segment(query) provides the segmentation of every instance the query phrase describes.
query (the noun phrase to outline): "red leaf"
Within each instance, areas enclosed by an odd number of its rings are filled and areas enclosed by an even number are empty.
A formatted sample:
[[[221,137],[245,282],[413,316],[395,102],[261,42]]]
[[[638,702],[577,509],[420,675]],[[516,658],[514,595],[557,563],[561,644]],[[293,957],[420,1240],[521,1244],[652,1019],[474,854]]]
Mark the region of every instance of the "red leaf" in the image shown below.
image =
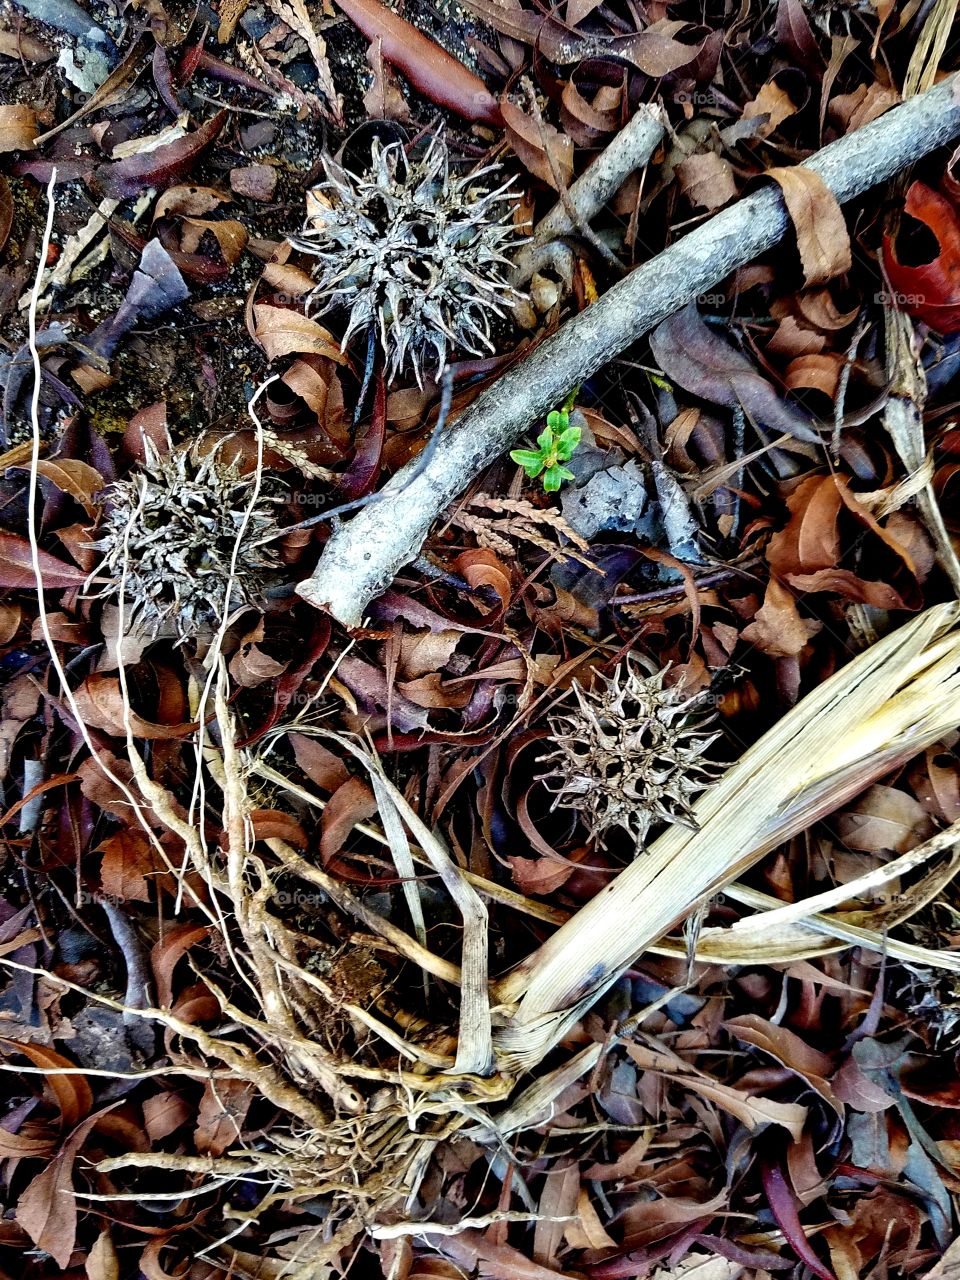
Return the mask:
[[[0,587],[11,589],[33,589],[37,585],[31,558],[31,548],[26,539],[0,529]],[[82,586],[87,576],[83,571],[68,564],[41,549],[38,553],[38,561],[44,589],[68,588]]]
[[[762,1180],[768,1203],[774,1217],[797,1256],[822,1280],[835,1280],[832,1271],[822,1263],[812,1248],[800,1222],[794,1193],[789,1186],[782,1170],[777,1164],[764,1161],[762,1165]]]
[[[893,304],[944,335],[960,330],[960,218],[954,206],[941,195],[920,182],[914,182],[908,189],[903,218],[895,239],[885,234],[883,245],[884,266],[893,292]]]

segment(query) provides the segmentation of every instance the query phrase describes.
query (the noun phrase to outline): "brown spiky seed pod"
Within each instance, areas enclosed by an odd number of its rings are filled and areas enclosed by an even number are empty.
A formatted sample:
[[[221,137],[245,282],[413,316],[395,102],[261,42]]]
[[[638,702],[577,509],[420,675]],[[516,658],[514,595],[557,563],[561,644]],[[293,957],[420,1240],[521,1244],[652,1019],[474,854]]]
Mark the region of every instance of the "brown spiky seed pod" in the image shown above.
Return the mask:
[[[666,669],[647,674],[638,669],[635,659],[628,658],[608,680],[597,673],[595,687],[588,690],[572,682],[577,708],[550,720],[553,750],[540,759],[554,765],[543,781],[556,795],[553,806],[579,811],[591,842],[604,848],[607,831],[618,826],[629,834],[638,849],[644,845],[651,825],[665,823],[693,826],[692,799],[714,781],[723,767],[702,758],[705,752],[720,734],[706,730],[717,714],[704,707],[704,694],[687,695],[676,686],[665,687]]]
[[[99,598],[117,598],[122,588],[129,618],[155,635],[168,620],[180,639],[193,634],[230,610],[257,599],[264,573],[278,564],[278,554],[260,541],[277,533],[277,505],[280,499],[267,483],[250,511],[252,479],[242,476],[235,466],[221,464],[214,453],[199,457],[190,449],[177,449],[163,456],[147,441],[145,463],[129,476],[108,486],[103,495],[105,515],[95,547],[104,555],[90,579],[111,579],[98,593]],[[231,568],[238,537],[240,541],[232,583]]]
[[[508,182],[491,190],[484,180],[497,171],[493,166],[463,177],[451,172],[445,139],[437,134],[419,159],[407,157],[400,143],[373,142],[371,167],[364,175],[349,172],[327,156],[322,157],[328,180],[308,193],[308,216],[303,233],[289,239],[294,247],[319,259],[312,272],[317,283],[307,300],[307,311],[322,314],[341,308],[350,312],[342,343],[344,349],[352,336],[374,328],[386,357],[389,382],[409,363],[420,386],[425,371],[439,377],[455,348],[480,356],[494,351],[490,328],[495,317],[504,317],[509,304],[521,296],[506,281],[510,263],[506,251],[523,243],[511,220],[515,201]]]

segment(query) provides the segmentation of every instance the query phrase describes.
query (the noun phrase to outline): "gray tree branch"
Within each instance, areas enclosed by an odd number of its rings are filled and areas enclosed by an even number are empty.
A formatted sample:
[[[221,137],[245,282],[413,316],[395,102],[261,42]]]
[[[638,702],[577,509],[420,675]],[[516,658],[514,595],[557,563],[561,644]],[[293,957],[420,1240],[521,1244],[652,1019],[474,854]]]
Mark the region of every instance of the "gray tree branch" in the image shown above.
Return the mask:
[[[564,400],[567,394],[664,319],[779,242],[791,226],[779,188],[771,183],[711,218],[610,288],[599,300],[568,321],[489,387],[445,433],[431,462],[408,484],[414,461],[385,484],[381,497],[332,534],[313,575],[296,588],[302,597],[348,626],[360,626],[369,601],[388,587],[398,570],[417,555],[433,521],[481,469],[521,438],[531,425]],[[958,76],[953,75],[858,130],[828,145],[805,162],[843,203],[886,180],[911,163],[960,135]]]

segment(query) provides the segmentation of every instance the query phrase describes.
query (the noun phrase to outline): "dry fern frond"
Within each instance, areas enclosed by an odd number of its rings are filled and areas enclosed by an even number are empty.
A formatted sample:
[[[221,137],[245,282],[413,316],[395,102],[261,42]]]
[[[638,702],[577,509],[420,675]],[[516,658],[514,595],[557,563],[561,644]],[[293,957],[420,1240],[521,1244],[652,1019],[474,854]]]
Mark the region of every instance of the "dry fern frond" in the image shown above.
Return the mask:
[[[599,572],[598,567],[588,554],[590,544],[579,535],[555,509],[538,507],[526,500],[497,497],[481,492],[473,497],[450,517],[451,523],[476,537],[479,546],[503,556],[512,556],[516,553],[511,538],[527,542],[559,559],[574,559],[586,567]],[[474,509],[480,508],[493,513],[490,517]]]
[[[572,685],[578,708],[550,720],[553,750],[539,759],[554,765],[543,781],[556,784],[554,806],[577,810],[585,824],[590,841],[603,847],[609,830],[620,827],[630,835],[638,849],[643,846],[652,824],[679,824],[696,829],[692,811],[693,799],[716,779],[723,767],[704,759],[704,753],[720,735],[707,729],[717,714],[706,707],[703,693],[685,694],[679,686],[665,686],[666,669],[649,674],[639,671],[635,658],[629,656],[608,679],[597,673],[597,687],[586,691],[576,680]]]

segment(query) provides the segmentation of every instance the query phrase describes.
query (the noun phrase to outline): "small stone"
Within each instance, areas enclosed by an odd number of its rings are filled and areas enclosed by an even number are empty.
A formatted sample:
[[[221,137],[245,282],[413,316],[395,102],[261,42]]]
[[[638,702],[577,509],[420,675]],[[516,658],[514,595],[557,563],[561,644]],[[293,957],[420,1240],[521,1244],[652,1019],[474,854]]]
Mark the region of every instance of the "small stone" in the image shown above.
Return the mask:
[[[277,181],[277,170],[271,166],[263,164],[256,164],[249,166],[230,169],[230,187],[238,195],[261,202],[268,202],[273,199]]]
[[[257,120],[240,128],[240,140],[243,147],[248,153],[262,147],[270,146],[273,142],[276,135],[276,127],[273,121],[267,120]]]

